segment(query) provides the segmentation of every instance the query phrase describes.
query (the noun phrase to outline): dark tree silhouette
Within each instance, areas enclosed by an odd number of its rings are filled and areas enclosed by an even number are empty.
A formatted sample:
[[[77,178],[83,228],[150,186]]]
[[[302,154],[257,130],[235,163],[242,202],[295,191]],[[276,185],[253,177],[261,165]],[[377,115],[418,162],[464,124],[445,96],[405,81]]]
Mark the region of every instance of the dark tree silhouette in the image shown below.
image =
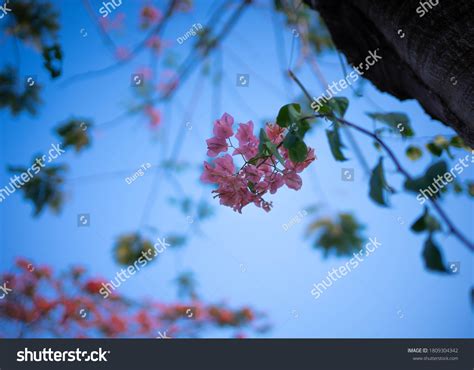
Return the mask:
[[[474,146],[474,127],[472,120],[474,113],[474,4],[472,0],[446,1],[433,6],[429,11],[429,5],[424,6],[428,11],[421,17],[422,11],[416,12],[421,3],[417,0],[383,1],[376,0],[304,0],[308,5],[317,10],[326,23],[336,47],[344,53],[351,64],[357,65],[367,56],[367,51],[380,48],[383,59],[363,75],[382,91],[387,92],[401,100],[416,99],[430,116],[453,128],[470,146]]]

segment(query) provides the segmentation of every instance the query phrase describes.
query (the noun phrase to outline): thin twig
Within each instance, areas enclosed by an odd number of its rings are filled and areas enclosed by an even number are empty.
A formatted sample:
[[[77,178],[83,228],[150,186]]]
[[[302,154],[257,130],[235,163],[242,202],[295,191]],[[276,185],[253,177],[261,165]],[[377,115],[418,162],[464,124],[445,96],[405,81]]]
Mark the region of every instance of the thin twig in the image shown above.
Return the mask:
[[[132,51],[126,58],[122,59],[115,63],[106,67],[99,69],[81,73],[72,76],[61,83],[61,85],[66,86],[71,83],[79,79],[95,77],[104,73],[110,72],[122,66],[131,61],[134,57],[138,55],[147,44],[150,39],[154,36],[159,34],[162,30],[171,16],[176,5],[177,0],[171,0],[169,6],[166,11],[162,19],[149,33]]]

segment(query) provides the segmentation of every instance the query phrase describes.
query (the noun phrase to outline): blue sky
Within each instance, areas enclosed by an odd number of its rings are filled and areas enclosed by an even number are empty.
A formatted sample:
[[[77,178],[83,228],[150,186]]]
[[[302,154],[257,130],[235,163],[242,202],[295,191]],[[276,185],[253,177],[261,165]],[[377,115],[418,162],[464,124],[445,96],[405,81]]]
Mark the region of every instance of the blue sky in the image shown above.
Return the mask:
[[[279,15],[274,15],[268,2],[260,2],[258,6],[249,8],[225,40],[220,54],[223,68],[222,85],[218,92],[198,68],[169,103],[158,105],[163,115],[163,124],[158,130],[152,131],[142,115],[130,116],[111,126],[92,130],[93,147],[79,154],[69,150],[57,161],[70,166],[66,184],[67,202],[60,216],[45,212],[38,218],[32,218],[32,206],[17,192],[0,204],[0,270],[8,270],[18,255],[61,269],[74,264],[85,265],[92,274],[112,279],[120,268],[112,258],[113,243],[118,235],[139,230],[150,233],[144,226],[157,227],[156,237],[179,233],[189,228],[187,217],[171,206],[167,199],[182,193],[165,173],[149,170],[130,186],[124,181],[144,163],[156,164],[171,155],[174,139],[183,136],[183,146],[177,159],[191,163],[191,170],[176,176],[183,192],[198,200],[204,198],[214,205],[215,216],[201,224],[202,234],[193,237],[183,249],[165,251],[158,260],[122,285],[119,292],[134,297],[151,297],[166,301],[176,300],[176,289],[172,282],[178,273],[192,269],[198,282],[198,290],[206,301],[224,301],[234,306],[250,305],[267,313],[273,325],[269,337],[306,337],[310,338],[473,337],[473,323],[469,295],[473,280],[473,255],[452,236],[445,234],[436,236],[447,261],[461,261],[460,275],[447,276],[426,272],[421,256],[424,237],[410,233],[409,226],[423,211],[414,196],[401,191],[391,197],[391,208],[378,207],[368,199],[368,177],[350,150],[345,151],[351,160],[342,164],[332,158],[324,131],[327,123],[319,122],[308,138],[318,158],[303,175],[303,188],[297,192],[284,188],[272,197],[274,209],[269,213],[248,205],[241,215],[217,204],[209,188],[199,183],[200,167],[206,156],[205,139],[210,136],[213,121],[224,112],[233,115],[237,122],[253,121],[260,124],[264,119],[274,119],[281,106],[295,100],[299,95],[298,88],[284,79],[277,53],[282,50],[289,57],[293,35]],[[36,118],[25,114],[13,117],[4,111],[0,112],[0,186],[8,184],[7,165],[28,165],[35,153],[46,151],[58,139],[52,131],[55,126],[73,116],[91,118],[98,125],[115,117],[134,101],[129,76],[150,61],[147,52],[120,68],[93,79],[85,79],[66,86],[47,78],[38,55],[32,49],[21,46],[20,75],[36,75],[44,86],[43,103]],[[306,226],[315,216],[309,215],[285,232],[282,225],[313,204],[322,205],[322,215],[334,215],[340,212],[353,212],[366,226],[365,237],[375,237],[383,244],[355,270],[337,282],[316,301],[311,295],[312,284],[324,279],[328,271],[347,262],[347,257],[323,257],[304,236]],[[62,2],[60,42],[64,49],[64,77],[113,64],[113,59],[80,1]],[[415,101],[400,102],[367,84],[365,93],[385,111],[401,111],[408,114],[419,138],[454,133],[427,116]],[[192,38],[181,45],[175,41],[196,23],[207,25],[209,2],[200,1],[193,12],[180,15],[166,28],[164,36],[177,58],[183,59],[191,49]],[[441,203],[456,224],[472,240],[473,210],[471,200],[448,193]],[[117,11],[126,14],[127,30],[115,38],[120,45],[133,46],[145,35],[136,31],[138,2],[124,1]],[[377,111],[367,99],[356,99],[348,88],[343,94],[352,100],[346,118],[370,129],[373,125],[364,112]],[[390,138],[389,143],[412,174],[420,175],[432,160],[426,155],[416,164],[402,158],[406,142]],[[342,79],[343,74],[336,54],[326,54],[319,61],[328,82]],[[370,140],[354,135],[371,168],[375,166],[378,156]],[[308,69],[304,69],[297,74],[315,97],[322,92],[320,85]],[[2,63],[16,62],[11,40],[2,39]],[[403,181],[386,159],[389,184],[401,190]],[[341,182],[341,168],[355,168],[355,182]],[[250,74],[249,88],[236,87],[235,80],[238,73]],[[78,213],[91,214],[91,227],[77,228]],[[150,213],[143,223],[143,214],[151,193]],[[275,42],[275,26],[284,38],[284,44]],[[474,171],[470,168],[462,174],[463,180],[472,179]],[[215,56],[210,58],[211,71],[219,62]],[[211,332],[202,336],[222,336],[222,332]],[[192,115],[185,114],[189,106],[193,107]],[[79,32],[83,28],[88,32],[85,38]]]

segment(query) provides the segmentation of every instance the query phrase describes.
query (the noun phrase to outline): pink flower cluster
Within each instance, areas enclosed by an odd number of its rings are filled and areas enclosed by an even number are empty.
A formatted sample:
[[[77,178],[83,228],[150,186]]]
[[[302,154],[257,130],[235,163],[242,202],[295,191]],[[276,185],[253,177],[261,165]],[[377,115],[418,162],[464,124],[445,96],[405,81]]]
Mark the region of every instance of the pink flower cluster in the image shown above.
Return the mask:
[[[228,206],[240,213],[243,207],[252,203],[268,212],[272,208],[272,203],[264,200],[263,196],[268,193],[273,194],[283,185],[298,191],[302,185],[302,180],[299,174],[315,160],[314,149],[308,148],[307,158],[304,162],[294,163],[289,158],[288,150],[282,146],[286,130],[275,124],[266,124],[265,131],[269,139],[276,147],[279,153],[284,160],[283,168],[278,167],[279,162],[275,155],[265,155],[259,154],[259,147],[260,141],[253,133],[254,125],[252,121],[239,124],[235,137],[238,142],[238,146],[234,146],[231,139],[234,135],[233,125],[235,121],[231,115],[224,113],[222,117],[215,121],[213,131],[214,136],[206,141],[208,149],[207,154],[211,157],[217,157],[212,163],[204,162],[204,170],[201,176],[202,182],[217,184],[217,189],[213,191],[220,200],[220,204]],[[245,164],[237,171],[234,161],[234,156],[241,157]],[[218,155],[228,152],[229,148],[233,149],[232,154]]]

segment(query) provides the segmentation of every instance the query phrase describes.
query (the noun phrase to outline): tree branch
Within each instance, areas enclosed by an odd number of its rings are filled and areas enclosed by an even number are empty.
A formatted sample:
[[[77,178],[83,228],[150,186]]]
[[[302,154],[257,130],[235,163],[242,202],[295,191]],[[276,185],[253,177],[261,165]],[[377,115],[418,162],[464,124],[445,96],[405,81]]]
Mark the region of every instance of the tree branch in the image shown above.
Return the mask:
[[[404,176],[408,180],[413,180],[411,175],[405,170],[398,159],[393,152],[383,140],[375,134],[360,126],[343,119],[335,117],[335,119],[342,124],[354,129],[370,137],[378,142],[386,152],[393,162],[396,167],[398,172]],[[439,215],[441,217],[448,227],[450,232],[461,242],[472,251],[474,251],[474,244],[466,237],[461,232],[454,224],[453,222],[439,204],[435,198],[429,198],[429,200]],[[291,70],[289,70],[289,75],[298,85],[311,103],[313,100],[304,86]],[[326,117],[323,115],[315,115],[315,117]]]

